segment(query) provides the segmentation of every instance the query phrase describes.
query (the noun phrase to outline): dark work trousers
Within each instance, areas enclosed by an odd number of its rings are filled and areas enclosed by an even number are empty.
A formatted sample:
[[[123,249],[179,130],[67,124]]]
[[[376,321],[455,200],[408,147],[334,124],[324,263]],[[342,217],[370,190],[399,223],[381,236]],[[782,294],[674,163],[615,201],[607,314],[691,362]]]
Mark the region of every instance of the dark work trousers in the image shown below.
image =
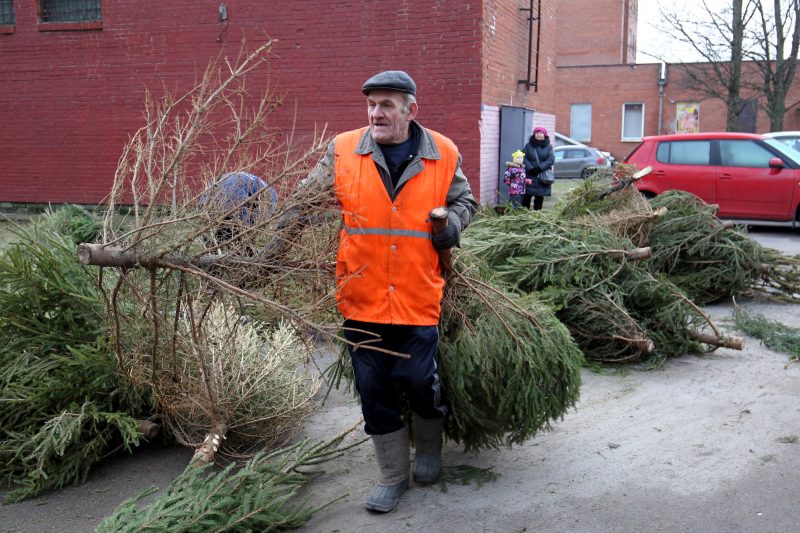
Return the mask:
[[[531,205],[531,198],[533,198],[533,210],[541,210],[543,205],[544,196],[532,195],[526,194],[523,196],[522,207],[530,209]]]
[[[439,334],[436,326],[412,326],[369,323],[347,320],[344,324],[345,330],[344,335],[347,340],[354,343],[368,342],[367,346],[375,346],[395,352],[409,354],[410,358],[406,359],[362,346],[354,348],[348,344],[355,376],[355,383],[361,399],[362,411],[365,421],[365,433],[372,435],[384,435],[403,428],[401,392],[405,394],[413,411],[424,419],[442,418],[447,412],[447,406],[442,402],[440,381],[435,356],[437,351]],[[380,340],[376,342],[376,336],[369,333],[380,335]],[[354,331],[350,328],[368,331]]]

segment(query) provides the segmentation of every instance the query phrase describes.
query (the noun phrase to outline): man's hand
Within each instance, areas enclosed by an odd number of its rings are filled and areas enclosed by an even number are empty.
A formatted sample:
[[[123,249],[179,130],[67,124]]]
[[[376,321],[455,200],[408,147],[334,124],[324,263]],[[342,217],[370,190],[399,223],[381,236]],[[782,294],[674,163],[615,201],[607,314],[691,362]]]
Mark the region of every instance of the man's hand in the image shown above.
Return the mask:
[[[445,228],[433,234],[432,241],[434,248],[438,250],[443,250],[459,246],[460,238],[460,231],[461,223],[456,214],[451,211],[448,215],[448,223]]]

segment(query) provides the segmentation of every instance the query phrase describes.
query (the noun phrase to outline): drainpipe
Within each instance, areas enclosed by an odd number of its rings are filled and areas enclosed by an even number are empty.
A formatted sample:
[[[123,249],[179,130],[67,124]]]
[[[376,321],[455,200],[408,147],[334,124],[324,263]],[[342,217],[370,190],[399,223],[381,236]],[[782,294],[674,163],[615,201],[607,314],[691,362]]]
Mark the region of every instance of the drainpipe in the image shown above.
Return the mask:
[[[665,91],[665,87],[667,83],[667,66],[665,62],[661,62],[659,69],[658,86],[659,84],[659,98],[658,121],[658,126],[657,135],[661,135],[662,133],[663,102]]]

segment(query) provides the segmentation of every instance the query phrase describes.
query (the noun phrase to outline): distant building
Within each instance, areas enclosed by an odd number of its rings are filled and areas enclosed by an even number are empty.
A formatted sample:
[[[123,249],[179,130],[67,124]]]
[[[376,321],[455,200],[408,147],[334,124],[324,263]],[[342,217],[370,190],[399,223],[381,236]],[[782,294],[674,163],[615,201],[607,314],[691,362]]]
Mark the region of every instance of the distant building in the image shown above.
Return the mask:
[[[559,132],[580,141],[610,152],[620,160],[636,147],[643,136],[684,131],[724,131],[726,127],[726,110],[723,101],[703,96],[693,89],[683,70],[677,65],[635,64],[636,48],[637,0],[569,0],[559,2],[558,29],[556,122]],[[759,109],[754,96],[743,91],[742,96],[749,99],[739,121],[739,131],[762,133],[769,131],[769,120],[764,111]],[[800,87],[796,83],[789,95],[784,123],[785,130],[800,130]],[[743,76],[752,80],[756,79],[752,63],[743,65]],[[711,64],[695,63],[698,68],[710,68]]]
[[[525,142],[536,124],[624,157],[643,136],[690,127],[705,131],[724,129],[725,112],[722,102],[701,98],[685,87],[678,68],[667,68],[667,82],[660,95],[659,64],[635,64],[638,0],[408,0],[401,3],[376,0],[271,0],[136,2],[41,0],[30,2],[0,1],[0,207],[11,202],[101,203],[109,192],[117,162],[130,135],[143,126],[144,92],[184,94],[199,78],[211,59],[237,56],[243,38],[251,50],[269,37],[276,40],[274,61],[251,81],[252,90],[269,86],[286,95],[284,108],[275,116],[277,126],[294,129],[295,139],[304,140],[325,124],[330,134],[366,125],[366,110],[359,86],[371,75],[383,69],[406,69],[419,85],[420,122],[453,138],[462,153],[464,169],[481,203],[492,204],[507,193],[500,181],[505,162]],[[767,131],[764,113],[754,106],[743,117],[743,130]],[[800,129],[797,91],[791,92],[785,129]]]

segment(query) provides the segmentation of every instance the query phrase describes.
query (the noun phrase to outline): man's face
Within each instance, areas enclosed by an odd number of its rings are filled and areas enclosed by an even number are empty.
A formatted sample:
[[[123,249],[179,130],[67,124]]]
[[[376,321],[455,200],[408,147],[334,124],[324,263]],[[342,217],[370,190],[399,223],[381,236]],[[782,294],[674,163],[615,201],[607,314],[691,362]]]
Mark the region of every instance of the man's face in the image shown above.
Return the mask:
[[[405,99],[402,93],[389,90],[372,90],[367,97],[369,122],[373,138],[377,143],[386,144],[398,144],[405,141],[409,136],[409,125],[416,115],[417,109],[417,103],[410,103],[408,110],[404,112],[403,108]]]

